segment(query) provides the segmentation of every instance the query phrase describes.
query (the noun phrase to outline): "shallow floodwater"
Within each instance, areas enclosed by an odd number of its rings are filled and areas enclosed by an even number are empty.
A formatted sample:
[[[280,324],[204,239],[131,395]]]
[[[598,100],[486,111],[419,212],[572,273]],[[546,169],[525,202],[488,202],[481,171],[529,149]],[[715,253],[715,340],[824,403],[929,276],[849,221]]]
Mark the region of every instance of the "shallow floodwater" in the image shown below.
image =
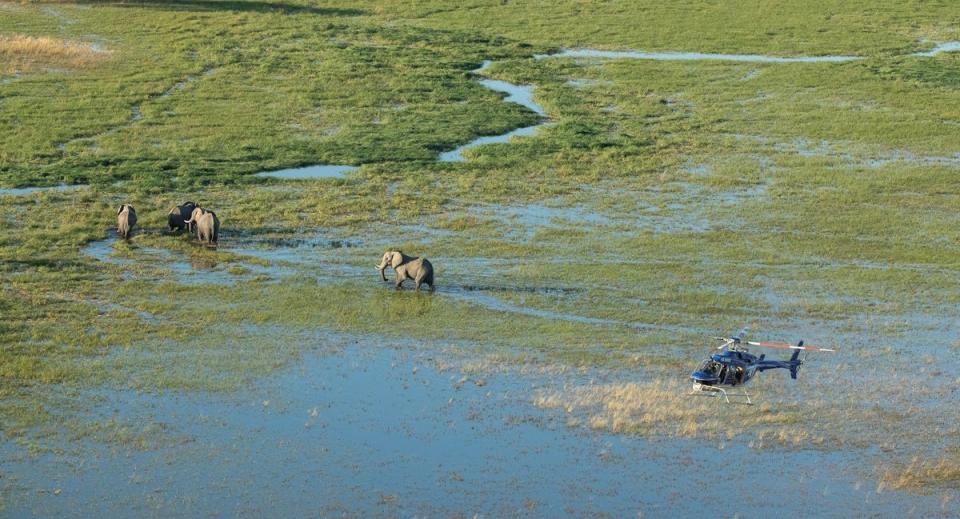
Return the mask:
[[[484,79],[479,83],[490,90],[508,94],[504,101],[519,104],[531,110],[540,115],[545,115],[544,109],[532,99],[533,91],[534,86],[526,85],[517,85],[501,80]]]
[[[841,63],[861,59],[856,56],[801,56],[785,57],[750,54],[730,54],[687,52],[656,52],[634,51],[613,51],[589,49],[566,49],[554,54],[535,56],[539,59],[546,58],[593,58],[616,59],[638,59],[668,61],[705,61],[709,60],[718,61],[750,62],[767,63],[816,63],[820,62],[831,63]]]
[[[162,248],[140,246],[135,243],[137,231],[127,246],[136,251],[137,259],[121,257],[113,254],[115,245],[120,239],[114,228],[106,231],[106,238],[89,242],[80,251],[82,255],[90,257],[100,262],[130,268],[127,277],[139,277],[150,276],[149,271],[133,273],[133,268],[139,264],[159,268],[165,273],[171,274],[174,281],[183,285],[192,285],[211,284],[229,286],[250,276],[265,276],[277,279],[293,274],[291,270],[283,266],[273,265],[269,267],[245,262],[234,262],[227,265],[222,265],[204,258],[200,259]],[[170,239],[182,239],[182,235],[169,235]],[[225,267],[235,267],[241,270],[231,272]]]
[[[699,61],[706,60],[769,63],[841,63],[861,59],[856,56],[799,56],[785,57],[749,54],[721,54],[689,52],[610,51],[590,49],[566,49],[558,53],[546,55],[536,55],[535,59],[556,58],[570,58],[643,59],[667,61]],[[545,116],[544,108],[532,100],[533,85],[517,85],[499,80],[484,79],[479,82],[487,88],[508,94],[504,101],[517,103],[530,109],[541,116]],[[462,154],[464,150],[487,144],[502,143],[508,142],[513,136],[530,136],[547,122],[536,125],[516,129],[501,135],[480,137],[451,151],[441,153],[437,159],[442,162],[465,161]],[[475,74],[481,74],[493,63],[487,59],[479,68],[470,71]],[[574,82],[575,87],[581,85]]]
[[[112,256],[114,244],[119,238],[116,230],[109,228],[106,232],[106,238],[89,242],[80,250],[81,254],[95,259],[102,262],[118,265],[128,265],[133,263],[133,260]]]
[[[483,145],[509,142],[512,137],[521,137],[532,136],[544,124],[537,124],[537,125],[519,128],[501,135],[480,137],[473,140],[451,151],[441,153],[437,159],[442,162],[457,162],[466,160],[462,153],[463,151]]]
[[[537,129],[547,124],[545,121],[534,125],[515,129],[500,135],[479,137],[453,150],[441,153],[437,160],[443,162],[457,162],[466,160],[461,153],[465,150],[487,144],[506,143],[513,137],[522,137],[534,135]],[[502,80],[482,79],[479,83],[488,89],[507,94],[505,101],[519,104],[544,117],[546,112],[543,107],[532,100],[534,86],[530,85],[516,85]],[[480,74],[491,65],[491,61],[487,60],[478,68],[470,71],[475,74]]]
[[[253,176],[295,180],[329,178],[344,178],[345,173],[357,169],[355,166],[335,165],[316,165],[298,168],[294,168],[258,173]]]
[[[928,51],[915,52],[913,55],[916,56],[932,57],[944,52],[955,52],[960,51],[960,41],[952,41],[938,44],[932,49]]]
[[[87,186],[83,185],[73,185],[61,184],[56,186],[42,187],[9,188],[0,188],[0,195],[23,196],[43,192],[61,192],[81,189]]]
[[[567,427],[562,414],[538,409],[530,402],[531,388],[559,386],[585,377],[572,372],[531,375],[502,371],[485,374],[438,368],[433,359],[444,352],[413,349],[410,345],[383,346],[370,338],[342,340],[328,353],[314,352],[288,371],[256,381],[238,393],[227,395],[102,391],[85,395],[94,407],[88,416],[144,427],[157,423],[172,440],[139,450],[124,446],[89,443],[78,452],[33,457],[10,443],[0,444],[0,456],[5,476],[0,482],[7,513],[14,517],[205,516],[462,516],[696,516],[709,509],[717,516],[948,516],[953,510],[937,496],[916,496],[898,492],[881,492],[849,467],[860,467],[858,455],[815,451],[754,450],[736,442],[705,443],[691,440],[651,441]],[[314,339],[321,350],[327,342],[321,332]]]
[[[841,167],[880,168],[895,164],[900,164],[960,168],[960,152],[949,156],[939,156],[919,155],[907,150],[890,149],[886,150],[878,150],[856,153],[850,151],[852,144],[844,141],[813,140],[798,138],[788,142],[778,142],[767,137],[758,135],[734,134],[734,138],[739,141],[749,141],[768,146],[776,153],[791,153],[803,157],[821,157],[835,159],[838,165],[830,168]]]

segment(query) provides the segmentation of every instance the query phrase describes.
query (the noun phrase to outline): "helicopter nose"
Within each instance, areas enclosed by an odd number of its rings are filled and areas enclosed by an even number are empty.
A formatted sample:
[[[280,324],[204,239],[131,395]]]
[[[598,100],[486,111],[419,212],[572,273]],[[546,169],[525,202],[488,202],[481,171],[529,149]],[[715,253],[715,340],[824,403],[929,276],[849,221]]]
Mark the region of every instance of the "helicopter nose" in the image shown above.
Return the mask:
[[[713,385],[719,382],[719,378],[714,375],[699,370],[694,372],[691,376],[693,381],[703,385]]]

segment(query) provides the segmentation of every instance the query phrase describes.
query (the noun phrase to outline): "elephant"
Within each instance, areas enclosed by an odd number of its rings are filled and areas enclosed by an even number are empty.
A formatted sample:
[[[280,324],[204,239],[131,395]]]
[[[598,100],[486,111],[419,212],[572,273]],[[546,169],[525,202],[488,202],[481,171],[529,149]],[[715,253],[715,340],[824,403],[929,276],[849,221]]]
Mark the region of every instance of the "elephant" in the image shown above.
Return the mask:
[[[393,268],[396,274],[395,288],[399,290],[406,279],[411,279],[415,281],[416,285],[416,290],[419,291],[422,283],[424,283],[430,286],[431,291],[435,289],[432,264],[425,258],[408,256],[397,250],[385,252],[380,263],[376,268],[379,272],[383,281],[387,281],[384,271],[388,266]]]
[[[119,236],[125,239],[129,239],[133,228],[137,221],[136,213],[132,205],[122,204],[117,213],[117,231]]]
[[[202,242],[217,244],[218,240],[220,225],[220,221],[214,212],[205,209],[201,207],[195,207],[189,220],[184,222],[189,225],[193,223],[196,227],[198,239]]]
[[[182,232],[186,227],[189,233],[193,231],[192,222],[188,225],[187,221],[191,219],[192,213],[196,206],[195,202],[188,201],[171,209],[168,214],[168,222],[169,230],[172,231],[176,229]]]

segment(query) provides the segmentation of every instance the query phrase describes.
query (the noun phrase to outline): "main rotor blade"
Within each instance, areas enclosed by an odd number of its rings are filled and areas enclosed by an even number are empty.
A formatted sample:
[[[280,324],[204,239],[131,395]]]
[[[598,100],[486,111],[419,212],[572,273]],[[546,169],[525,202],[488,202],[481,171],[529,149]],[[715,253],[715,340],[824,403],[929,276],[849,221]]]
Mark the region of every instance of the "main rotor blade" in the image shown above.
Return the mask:
[[[715,339],[723,341],[723,342],[724,343],[717,347],[717,350],[721,350],[727,347],[735,342],[734,339],[722,337],[714,337],[714,339]]]
[[[783,343],[756,342],[752,341],[748,341],[747,344],[755,346],[771,348],[792,349],[812,351],[816,351],[835,352],[835,349],[818,347],[809,345],[799,346]]]
[[[745,326],[733,337],[736,342],[742,341],[745,336],[748,332],[750,328],[749,324],[748,326]]]

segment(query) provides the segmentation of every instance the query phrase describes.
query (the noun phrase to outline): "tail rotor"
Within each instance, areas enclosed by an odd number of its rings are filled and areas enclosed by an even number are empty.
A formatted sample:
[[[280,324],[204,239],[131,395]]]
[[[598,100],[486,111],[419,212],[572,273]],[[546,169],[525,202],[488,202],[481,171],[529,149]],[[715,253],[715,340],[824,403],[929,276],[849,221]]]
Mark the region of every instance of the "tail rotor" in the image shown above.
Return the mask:
[[[803,339],[797,344],[797,348],[793,352],[790,358],[790,371],[792,379],[797,379],[798,374],[800,366],[803,364],[803,361],[798,358],[801,350],[803,350]]]

